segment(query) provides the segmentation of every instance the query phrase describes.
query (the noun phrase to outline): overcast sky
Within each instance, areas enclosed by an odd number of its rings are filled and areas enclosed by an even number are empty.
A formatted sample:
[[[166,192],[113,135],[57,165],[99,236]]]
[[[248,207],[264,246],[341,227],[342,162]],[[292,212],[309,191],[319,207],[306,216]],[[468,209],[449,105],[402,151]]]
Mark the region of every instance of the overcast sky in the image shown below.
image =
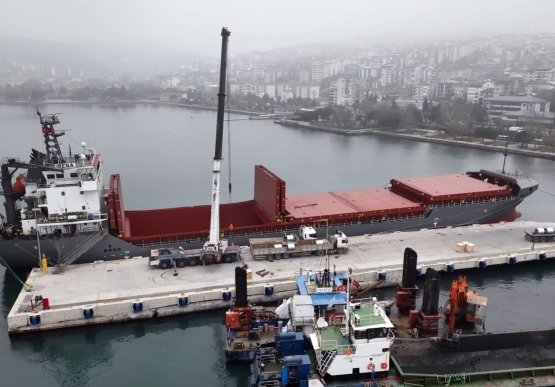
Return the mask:
[[[555,0],[364,0],[359,1],[303,0],[251,1],[239,0],[54,0],[0,0],[0,35],[63,41],[88,41],[131,44],[147,43],[181,49],[217,57],[219,52],[219,29],[226,25],[231,31],[230,49],[232,54],[250,50],[266,50],[298,43],[335,41],[369,35],[390,34],[396,36],[425,36],[441,38],[453,36],[468,37],[493,34],[551,32],[555,30]]]

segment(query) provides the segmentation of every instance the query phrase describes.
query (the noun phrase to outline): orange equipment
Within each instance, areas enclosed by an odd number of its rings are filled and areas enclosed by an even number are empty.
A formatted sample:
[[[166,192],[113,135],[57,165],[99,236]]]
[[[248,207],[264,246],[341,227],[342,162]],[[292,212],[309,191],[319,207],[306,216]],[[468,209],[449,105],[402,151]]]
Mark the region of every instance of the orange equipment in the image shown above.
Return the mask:
[[[26,175],[27,174],[23,173],[16,177],[16,181],[12,186],[13,191],[21,196],[25,193],[25,185],[24,183],[26,179]]]

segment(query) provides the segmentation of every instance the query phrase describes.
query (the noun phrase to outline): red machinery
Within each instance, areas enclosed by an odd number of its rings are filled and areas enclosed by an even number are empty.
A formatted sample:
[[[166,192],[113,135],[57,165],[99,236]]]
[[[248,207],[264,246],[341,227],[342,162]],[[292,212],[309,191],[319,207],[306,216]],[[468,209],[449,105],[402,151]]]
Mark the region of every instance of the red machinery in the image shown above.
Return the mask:
[[[240,267],[236,267],[235,272],[235,284],[236,298],[233,306],[230,310],[226,312],[226,328],[236,331],[251,331],[253,322],[259,323],[270,322],[274,322],[278,320],[278,318],[274,311],[261,306],[252,306],[247,298],[247,274],[245,269]]]
[[[448,338],[452,338],[455,331],[455,322],[468,322],[483,326],[485,323],[485,312],[487,304],[487,298],[482,296],[477,291],[469,291],[465,276],[459,276],[457,280],[453,280],[449,297],[444,308],[444,313],[448,320]]]

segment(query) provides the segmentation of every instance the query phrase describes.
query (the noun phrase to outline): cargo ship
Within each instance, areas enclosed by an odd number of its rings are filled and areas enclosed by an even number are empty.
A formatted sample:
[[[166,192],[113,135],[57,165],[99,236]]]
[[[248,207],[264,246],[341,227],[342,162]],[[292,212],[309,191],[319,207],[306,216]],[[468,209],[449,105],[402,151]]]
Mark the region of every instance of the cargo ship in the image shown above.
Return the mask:
[[[79,152],[62,152],[57,139],[65,134],[54,127],[60,122],[56,115],[41,115],[38,111],[46,154],[33,149],[30,162],[22,162],[17,158],[4,158],[1,165],[2,193],[5,199],[5,210],[0,235],[0,263],[15,269],[29,269],[38,266],[42,255],[52,265],[89,262],[148,256],[152,248],[163,246],[201,249],[209,235],[211,205],[159,209],[125,211],[121,180],[119,174],[111,175],[105,186],[102,175],[103,163],[99,153],[83,144]],[[538,188],[536,180],[485,170],[440,176],[392,179],[386,187],[296,195],[287,195],[286,182],[262,165],[255,165],[254,196],[252,200],[220,205],[220,234],[236,245],[247,245],[249,238],[282,236],[286,232],[299,229],[301,225],[309,225],[318,229],[318,237],[325,237],[328,228],[339,229],[348,236],[446,227],[514,220],[520,215],[515,208]],[[27,171],[17,175],[18,169]]]

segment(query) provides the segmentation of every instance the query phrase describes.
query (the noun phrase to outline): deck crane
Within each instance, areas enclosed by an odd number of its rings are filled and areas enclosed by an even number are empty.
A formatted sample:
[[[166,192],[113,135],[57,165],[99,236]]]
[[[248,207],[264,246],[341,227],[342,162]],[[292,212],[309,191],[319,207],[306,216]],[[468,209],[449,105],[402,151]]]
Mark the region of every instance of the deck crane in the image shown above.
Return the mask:
[[[226,77],[227,55],[228,39],[230,35],[230,31],[225,27],[221,30],[222,41],[221,56],[220,77],[218,97],[217,118],[215,152],[213,163],[212,194],[211,216],[209,240],[204,245],[201,252],[200,258],[203,263],[210,261],[220,262],[221,258],[227,247],[227,240],[220,240],[219,215],[220,193],[220,176],[222,157],[223,132],[224,120]]]

